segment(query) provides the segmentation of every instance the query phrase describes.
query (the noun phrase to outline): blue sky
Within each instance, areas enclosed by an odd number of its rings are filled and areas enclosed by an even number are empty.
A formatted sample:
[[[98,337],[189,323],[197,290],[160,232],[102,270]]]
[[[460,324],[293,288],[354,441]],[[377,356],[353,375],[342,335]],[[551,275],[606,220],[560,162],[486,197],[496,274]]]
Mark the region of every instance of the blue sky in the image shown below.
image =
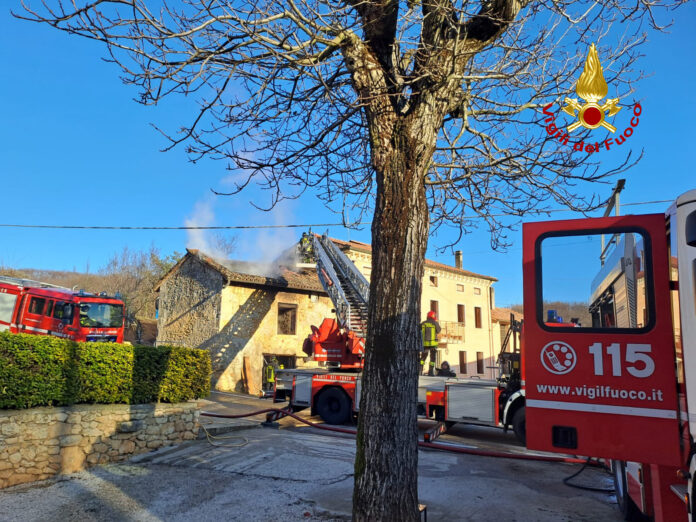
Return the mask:
[[[143,107],[132,100],[137,91],[120,83],[116,66],[103,61],[103,46],[41,26],[13,19],[6,8],[0,15],[0,55],[4,73],[0,88],[0,173],[4,196],[0,211],[0,223],[83,225],[231,225],[335,222],[337,218],[309,193],[266,214],[251,207],[250,200],[265,203],[264,195],[255,189],[235,197],[215,198],[209,188],[225,188],[226,165],[212,161],[190,164],[182,147],[166,153],[159,152],[167,143],[150,124],[176,130],[188,108],[189,100],[173,98],[156,107]],[[634,150],[645,149],[645,159],[625,176],[627,181],[621,202],[668,200],[696,186],[691,157],[696,143],[696,108],[692,102],[696,86],[696,37],[696,7],[692,2],[674,13],[675,23],[668,33],[651,33],[639,65],[650,77],[638,85],[636,95],[643,107],[640,123],[629,144]],[[208,238],[179,231],[68,231],[0,228],[0,266],[96,271],[125,246],[138,250],[156,246],[164,253],[204,244]],[[521,232],[509,236],[514,245],[503,253],[492,252],[485,228],[464,237],[458,246],[464,253],[464,268],[497,277],[497,299],[499,306],[521,301]],[[240,232],[236,257],[247,260],[268,258],[296,239],[302,230],[285,229],[259,232]],[[334,226],[329,234],[342,239],[370,240],[370,230],[350,231]],[[451,253],[439,254],[434,249],[447,238],[443,235],[430,241],[428,258],[453,265]],[[663,212],[668,204],[623,208],[623,213]],[[572,213],[557,213],[553,219],[573,218]],[[602,196],[609,196],[611,186],[602,187]],[[627,115],[620,125],[627,125]]]

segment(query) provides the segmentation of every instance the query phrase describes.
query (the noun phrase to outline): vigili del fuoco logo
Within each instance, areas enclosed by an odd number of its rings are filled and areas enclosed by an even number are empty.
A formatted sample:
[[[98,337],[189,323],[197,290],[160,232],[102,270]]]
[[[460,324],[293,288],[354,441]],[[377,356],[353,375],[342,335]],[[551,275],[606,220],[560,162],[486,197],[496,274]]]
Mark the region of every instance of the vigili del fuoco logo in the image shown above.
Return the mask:
[[[573,122],[564,128],[557,126],[555,122],[556,115],[551,110],[553,102],[543,107],[543,114],[548,116],[545,120],[547,133],[564,145],[572,146],[574,151],[583,151],[587,153],[599,152],[603,148],[608,151],[614,145],[622,145],[633,133],[634,128],[638,126],[640,116],[642,112],[642,106],[637,102],[633,107],[633,112],[630,124],[622,133],[616,134],[617,129],[610,121],[622,108],[619,104],[619,98],[608,98],[602,102],[608,93],[608,86],[604,77],[603,71],[595,45],[591,44],[583,71],[576,85],[576,94],[586,103],[580,103],[577,99],[566,97],[561,112],[573,117]],[[602,128],[611,132],[613,136],[607,137],[604,141],[591,143],[580,140],[573,143],[571,139],[572,132],[581,127],[591,130]]]

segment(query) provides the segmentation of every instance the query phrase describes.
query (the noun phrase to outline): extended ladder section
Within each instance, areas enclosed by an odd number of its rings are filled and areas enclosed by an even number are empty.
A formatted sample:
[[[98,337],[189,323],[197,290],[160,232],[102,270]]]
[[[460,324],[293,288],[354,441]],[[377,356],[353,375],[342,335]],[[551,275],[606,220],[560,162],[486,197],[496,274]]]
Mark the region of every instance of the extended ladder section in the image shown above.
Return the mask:
[[[33,280],[29,279],[12,277],[8,276],[0,275],[0,283],[3,283],[21,287],[48,288],[55,288],[65,290],[71,290],[67,288],[60,286]]]
[[[340,326],[352,331],[357,335],[364,338],[366,334],[367,320],[367,306],[369,295],[369,284],[366,279],[353,263],[326,235],[320,236],[312,234],[311,238],[313,253],[316,260],[316,267],[319,279],[334,304],[338,320]]]

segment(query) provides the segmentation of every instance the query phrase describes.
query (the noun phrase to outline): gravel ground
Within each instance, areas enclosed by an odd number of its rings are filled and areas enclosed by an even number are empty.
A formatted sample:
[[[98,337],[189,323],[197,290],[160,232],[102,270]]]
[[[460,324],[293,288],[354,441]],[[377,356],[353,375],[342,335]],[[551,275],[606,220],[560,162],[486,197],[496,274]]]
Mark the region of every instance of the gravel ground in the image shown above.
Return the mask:
[[[210,440],[199,440],[137,456],[125,463],[100,466],[55,480],[17,486],[0,491],[0,521],[105,521],[217,521],[221,520],[271,522],[292,520],[325,521],[350,521],[355,443],[353,436],[326,432],[306,427],[290,419],[282,419],[279,429],[260,428],[257,420],[228,421],[227,428],[235,430]],[[421,450],[419,454],[419,501],[427,505],[428,521],[534,522],[621,521],[613,494],[587,491],[566,486],[562,480],[579,469],[579,465],[482,457],[434,450]],[[531,453],[500,429],[460,425],[440,440],[445,444],[521,454]],[[268,401],[237,397],[233,394],[213,394],[212,401],[203,408],[231,414],[258,410],[269,405]],[[598,488],[611,490],[611,478],[602,469],[588,468],[572,482]],[[224,431],[224,421],[210,419],[209,428]]]

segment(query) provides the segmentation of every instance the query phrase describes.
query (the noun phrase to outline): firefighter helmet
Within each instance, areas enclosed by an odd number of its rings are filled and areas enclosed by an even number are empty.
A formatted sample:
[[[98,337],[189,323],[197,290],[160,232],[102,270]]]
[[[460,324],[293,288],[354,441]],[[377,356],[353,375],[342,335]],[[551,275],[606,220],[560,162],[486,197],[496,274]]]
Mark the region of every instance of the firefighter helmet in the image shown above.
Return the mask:
[[[427,315],[427,317],[428,319],[437,320],[437,317],[435,312],[433,311],[429,311]]]

